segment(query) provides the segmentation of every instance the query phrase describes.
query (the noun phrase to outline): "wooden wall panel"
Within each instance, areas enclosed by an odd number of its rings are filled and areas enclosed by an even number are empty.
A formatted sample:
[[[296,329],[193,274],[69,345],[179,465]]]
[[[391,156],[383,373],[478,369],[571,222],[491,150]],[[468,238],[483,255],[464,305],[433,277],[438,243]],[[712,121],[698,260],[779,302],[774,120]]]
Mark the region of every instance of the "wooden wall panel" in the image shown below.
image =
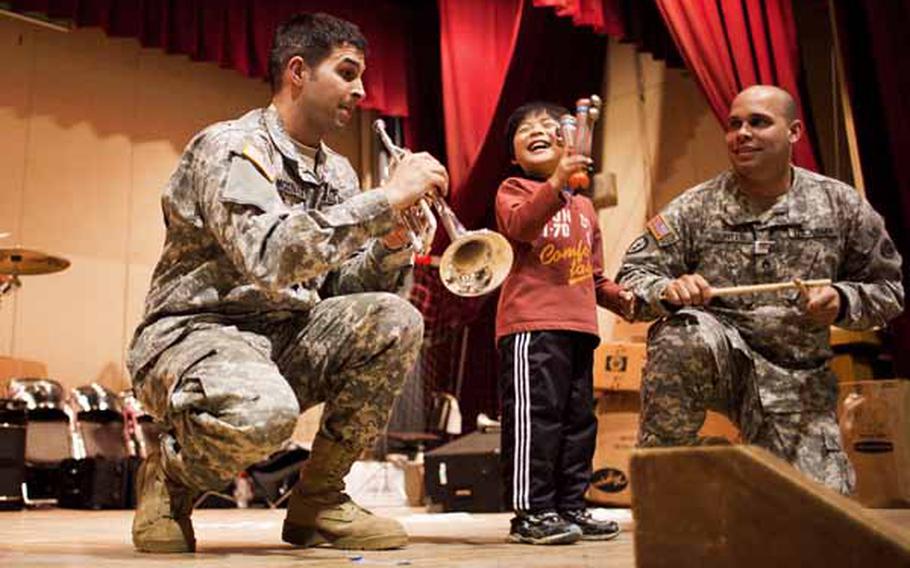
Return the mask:
[[[603,93],[604,104],[603,145],[601,159],[604,171],[615,172],[618,191],[618,205],[600,212],[600,218],[604,244],[605,272],[611,277],[615,276],[627,246],[642,232],[645,222],[676,195],[723,170],[727,165],[722,129],[707,105],[698,87],[685,71],[668,69],[649,55],[638,53],[634,46],[610,41]],[[613,340],[615,316],[605,310],[598,310],[601,335],[604,340]]]
[[[160,252],[164,232],[160,209],[160,193],[190,136],[209,123],[233,117],[268,102],[268,85],[228,70],[142,48],[132,39],[110,39],[97,29],[60,33],[0,18],[0,132],[0,172],[0,232],[11,231],[12,237],[0,240],[0,248],[17,244],[65,256],[73,263],[67,271],[54,275],[25,278],[23,289],[0,304],[0,355],[44,361],[49,375],[72,387],[97,379],[114,390],[129,386],[123,363],[127,342],[140,318],[151,272]]]
[[[0,139],[0,172],[4,172],[0,180],[0,233],[9,232],[10,236],[0,240],[0,248],[14,245],[19,229],[26,160],[26,149],[28,137],[28,107],[33,88],[31,70],[34,63],[35,42],[33,36],[24,32],[21,27],[0,21],[0,52],[3,64],[0,68],[0,75],[3,86],[0,90],[0,124],[2,128]],[[17,308],[15,296],[0,300],[0,353],[9,354],[13,347],[13,329],[14,315]]]

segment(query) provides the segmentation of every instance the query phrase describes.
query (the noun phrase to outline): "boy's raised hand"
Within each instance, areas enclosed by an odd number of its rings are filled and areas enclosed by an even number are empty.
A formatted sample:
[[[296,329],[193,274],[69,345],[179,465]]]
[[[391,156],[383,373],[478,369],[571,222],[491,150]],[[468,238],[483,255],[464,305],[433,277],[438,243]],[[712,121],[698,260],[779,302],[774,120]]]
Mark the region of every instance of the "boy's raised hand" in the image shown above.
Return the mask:
[[[548,180],[551,186],[559,190],[563,189],[566,185],[569,178],[575,172],[580,171],[588,167],[594,161],[589,157],[575,153],[565,155],[561,158],[554,171]]]

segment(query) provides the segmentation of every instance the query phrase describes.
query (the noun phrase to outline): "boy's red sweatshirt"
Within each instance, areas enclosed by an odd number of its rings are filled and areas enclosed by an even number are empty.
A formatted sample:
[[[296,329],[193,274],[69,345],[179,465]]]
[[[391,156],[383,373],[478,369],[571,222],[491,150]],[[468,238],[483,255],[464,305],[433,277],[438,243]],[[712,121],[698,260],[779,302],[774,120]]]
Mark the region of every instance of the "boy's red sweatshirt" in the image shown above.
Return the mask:
[[[547,330],[566,330],[584,332],[599,337],[595,306],[599,304],[620,314],[619,286],[603,275],[601,237],[596,213],[589,198],[563,192],[548,183],[513,176],[501,183],[496,196],[496,214],[499,231],[511,241],[515,255],[512,271],[503,283],[499,299],[496,326],[496,341],[506,335],[521,332]]]

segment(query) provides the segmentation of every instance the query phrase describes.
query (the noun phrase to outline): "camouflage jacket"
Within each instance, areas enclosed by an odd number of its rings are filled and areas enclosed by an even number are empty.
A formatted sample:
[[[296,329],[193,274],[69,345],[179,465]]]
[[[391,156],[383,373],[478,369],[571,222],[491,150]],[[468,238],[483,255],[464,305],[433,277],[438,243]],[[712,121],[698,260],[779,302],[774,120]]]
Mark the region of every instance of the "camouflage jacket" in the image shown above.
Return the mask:
[[[275,107],[252,111],[237,119],[214,124],[196,135],[188,145],[162,196],[166,236],[163,251],[153,275],[142,321],[133,338],[127,365],[134,376],[193,325],[206,323],[255,324],[310,310],[322,297],[376,290],[395,290],[401,287],[410,269],[410,251],[390,252],[376,239],[395,227],[396,217],[383,193],[375,190],[360,192],[358,177],[348,161],[322,143],[317,161],[303,159],[282,125]]]
[[[831,279],[845,302],[836,325],[850,329],[861,329],[884,324],[903,310],[900,258],[881,218],[854,189],[836,180],[794,167],[792,188],[765,212],[753,213],[746,198],[738,191],[735,175],[729,171],[691,189],[674,199],[662,213],[648,223],[648,230],[630,245],[616,280],[633,291],[640,300],[636,319],[647,320],[669,314],[672,307],[659,300],[659,293],[670,280],[689,273],[700,273],[714,288],[805,279]],[[802,310],[798,291],[792,290],[712,299],[704,310],[737,329],[750,350],[757,352],[774,365],[789,369],[820,369],[831,356],[828,327],[811,323]]]

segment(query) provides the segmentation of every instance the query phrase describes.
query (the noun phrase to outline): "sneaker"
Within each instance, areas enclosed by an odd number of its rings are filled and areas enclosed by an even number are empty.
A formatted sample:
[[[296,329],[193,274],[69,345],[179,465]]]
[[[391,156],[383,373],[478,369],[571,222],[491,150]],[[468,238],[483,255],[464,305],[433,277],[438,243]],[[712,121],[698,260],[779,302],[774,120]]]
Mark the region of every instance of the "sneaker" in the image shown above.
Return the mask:
[[[610,540],[617,537],[621,531],[619,526],[615,521],[607,520],[602,521],[595,519],[587,509],[575,509],[560,512],[561,517],[567,522],[575,525],[580,528],[583,540]]]
[[[511,529],[508,538],[510,542],[533,544],[570,544],[578,541],[583,536],[580,528],[574,524],[565,520],[553,510],[535,513],[518,513],[511,521]]]

